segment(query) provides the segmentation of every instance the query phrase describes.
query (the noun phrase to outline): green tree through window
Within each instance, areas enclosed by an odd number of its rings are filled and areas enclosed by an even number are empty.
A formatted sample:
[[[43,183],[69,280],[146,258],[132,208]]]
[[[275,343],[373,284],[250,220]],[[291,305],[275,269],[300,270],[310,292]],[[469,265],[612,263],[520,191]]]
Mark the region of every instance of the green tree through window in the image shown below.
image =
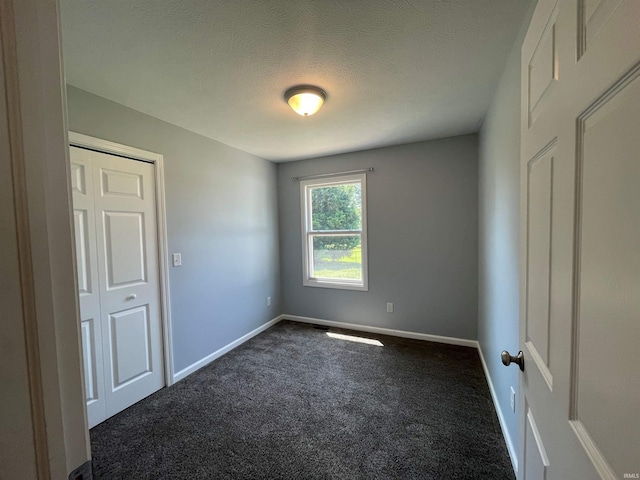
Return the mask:
[[[352,184],[313,188],[311,192],[312,200],[312,227],[314,231],[356,230],[361,228],[361,184]],[[360,242],[360,238],[352,236],[337,236],[333,237],[319,237],[315,239],[315,248],[327,250],[349,250],[355,248]]]

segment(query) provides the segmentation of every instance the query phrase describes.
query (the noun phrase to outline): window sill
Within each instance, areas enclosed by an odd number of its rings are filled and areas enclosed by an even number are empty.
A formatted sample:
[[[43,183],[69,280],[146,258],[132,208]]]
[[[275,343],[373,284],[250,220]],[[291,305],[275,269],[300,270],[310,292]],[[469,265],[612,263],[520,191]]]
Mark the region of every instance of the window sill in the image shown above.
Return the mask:
[[[359,291],[368,291],[368,285],[365,283],[360,284],[356,283],[343,283],[336,281],[325,281],[313,279],[307,279],[303,281],[303,286],[308,287],[314,287],[334,289],[350,290]]]

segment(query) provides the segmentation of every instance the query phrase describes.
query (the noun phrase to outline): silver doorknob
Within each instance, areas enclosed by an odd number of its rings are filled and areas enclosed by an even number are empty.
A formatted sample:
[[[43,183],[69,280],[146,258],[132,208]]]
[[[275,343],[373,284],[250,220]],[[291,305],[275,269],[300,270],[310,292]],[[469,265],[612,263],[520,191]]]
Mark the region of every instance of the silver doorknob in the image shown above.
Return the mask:
[[[132,300],[136,299],[137,295],[135,294],[131,294],[126,297],[126,300]]]
[[[502,362],[505,366],[509,366],[512,362],[518,364],[521,371],[524,371],[524,356],[522,351],[519,351],[518,356],[513,356],[506,350],[501,353]]]

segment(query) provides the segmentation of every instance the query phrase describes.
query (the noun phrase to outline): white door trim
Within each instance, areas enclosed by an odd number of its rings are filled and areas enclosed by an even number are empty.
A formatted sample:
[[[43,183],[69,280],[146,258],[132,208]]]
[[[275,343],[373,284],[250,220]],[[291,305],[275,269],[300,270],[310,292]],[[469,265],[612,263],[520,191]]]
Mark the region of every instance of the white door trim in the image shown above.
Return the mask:
[[[23,330],[26,373],[31,399],[30,406],[32,451],[37,478],[45,478],[51,476],[51,467],[47,460],[50,454],[47,438],[47,429],[45,407],[45,393],[42,386],[43,375],[38,340],[39,329],[36,308],[36,280],[33,269],[33,256],[29,221],[26,159],[24,154],[22,125],[19,118],[20,108],[20,84],[18,76],[16,34],[13,19],[13,7],[10,1],[0,5],[0,85],[4,93],[0,104],[2,128],[0,138],[7,148],[3,145],[2,154],[10,154],[7,168],[1,173],[11,179],[9,186],[13,187],[12,204],[8,205],[13,211],[9,222],[1,224],[3,229],[10,226],[15,232],[16,241],[15,249],[10,250],[3,245],[3,255],[14,254],[16,261],[17,290],[21,295],[21,307],[19,311],[10,309],[8,313],[12,329]],[[4,471],[4,465],[0,470]]]
[[[174,382],[174,376],[172,342],[172,332],[168,274],[169,270],[169,259],[166,224],[166,209],[165,200],[163,155],[70,131],[69,136],[69,143],[73,146],[82,147],[101,152],[154,163],[154,178],[156,194],[156,213],[157,227],[158,259],[160,287],[160,306],[163,337],[163,355],[165,384],[170,387]]]
[[[79,466],[90,468],[90,448],[85,416],[79,336],[77,290],[74,262],[68,149],[58,4],[57,0],[0,0],[0,97],[0,118],[3,156],[2,169],[3,188],[11,189],[12,203],[1,217],[2,228],[14,233],[17,226],[21,229],[19,251],[16,244],[1,244],[2,255],[16,267],[0,272],[16,299],[3,312],[2,323],[11,339],[26,347],[25,341],[29,341],[29,354],[20,355],[8,350],[9,358],[2,357],[2,374],[9,372],[16,380],[9,405],[13,414],[4,419],[0,437],[3,447],[0,476],[4,478],[63,479]]]

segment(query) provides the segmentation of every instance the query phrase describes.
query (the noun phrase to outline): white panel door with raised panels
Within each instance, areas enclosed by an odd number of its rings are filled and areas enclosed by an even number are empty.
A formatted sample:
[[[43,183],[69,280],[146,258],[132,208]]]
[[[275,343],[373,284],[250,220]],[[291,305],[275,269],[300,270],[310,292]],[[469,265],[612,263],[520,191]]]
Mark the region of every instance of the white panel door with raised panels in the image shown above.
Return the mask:
[[[99,278],[98,272],[93,177],[93,170],[90,151],[72,147],[70,151],[71,165],[71,182],[73,202],[77,269],[80,311],[81,317],[81,334],[86,402],[89,426],[93,426],[107,418],[106,410],[104,378]]]
[[[91,427],[156,391],[164,385],[162,354],[162,339],[159,300],[159,284],[154,179],[153,165],[147,163],[79,148],[71,146],[71,164],[80,304],[86,392],[89,423]]]
[[[574,480],[640,478],[640,380],[637,357],[640,334],[640,0],[539,0],[522,48],[522,80],[521,230],[522,234],[520,347],[525,357],[525,369],[521,378],[519,480]]]

